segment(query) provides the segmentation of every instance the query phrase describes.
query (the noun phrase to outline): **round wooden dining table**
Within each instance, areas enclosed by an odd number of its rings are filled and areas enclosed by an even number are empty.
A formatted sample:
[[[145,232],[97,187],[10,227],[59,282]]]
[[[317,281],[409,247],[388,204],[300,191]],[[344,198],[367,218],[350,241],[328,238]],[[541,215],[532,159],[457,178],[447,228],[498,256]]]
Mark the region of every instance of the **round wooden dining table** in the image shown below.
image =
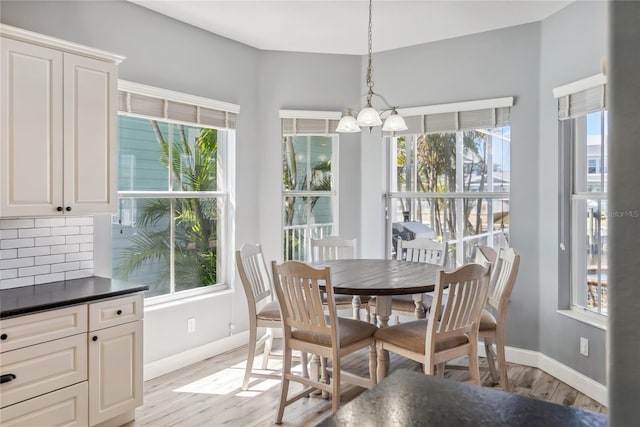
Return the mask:
[[[376,312],[379,318],[381,327],[386,327],[391,313],[391,296],[396,295],[413,295],[417,306],[422,307],[422,295],[435,289],[437,274],[443,267],[439,265],[425,263],[378,259],[346,259],[342,260],[331,260],[312,263],[315,268],[329,267],[331,274],[331,282],[334,293],[358,296],[376,296],[377,301]]]

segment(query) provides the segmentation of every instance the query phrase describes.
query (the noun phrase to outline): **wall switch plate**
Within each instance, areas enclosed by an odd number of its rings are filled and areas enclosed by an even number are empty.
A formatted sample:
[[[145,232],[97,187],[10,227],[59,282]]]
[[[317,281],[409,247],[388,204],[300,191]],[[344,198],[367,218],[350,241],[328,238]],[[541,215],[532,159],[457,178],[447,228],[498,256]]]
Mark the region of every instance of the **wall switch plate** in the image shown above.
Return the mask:
[[[588,339],[584,337],[580,337],[580,354],[584,356],[588,356],[589,354],[589,341]]]
[[[187,332],[189,333],[193,333],[195,332],[196,320],[195,318],[189,318],[187,324]]]

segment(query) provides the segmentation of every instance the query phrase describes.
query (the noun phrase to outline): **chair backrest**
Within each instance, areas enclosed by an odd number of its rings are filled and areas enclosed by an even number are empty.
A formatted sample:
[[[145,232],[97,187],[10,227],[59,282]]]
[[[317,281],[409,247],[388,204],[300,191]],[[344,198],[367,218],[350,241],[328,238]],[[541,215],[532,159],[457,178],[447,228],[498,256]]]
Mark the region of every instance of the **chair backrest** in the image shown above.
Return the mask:
[[[427,355],[433,355],[438,341],[457,336],[468,335],[472,330],[477,330],[482,311],[486,303],[489,286],[489,268],[478,264],[467,264],[450,273],[440,270],[437,279],[434,299],[428,321],[425,351]],[[443,291],[448,288],[447,298],[443,305]]]
[[[448,248],[448,244],[444,242],[439,243],[429,239],[423,238],[419,238],[411,240],[398,240],[398,254],[403,254],[404,249],[407,252],[403,258],[405,261],[426,263],[444,266],[446,261],[446,256]]]
[[[488,265],[494,265],[496,261],[497,257],[497,253],[495,249],[489,246],[480,245],[476,245],[475,260],[476,263],[487,266]]]
[[[335,236],[327,236],[320,239],[312,239],[311,241],[312,261],[317,262],[332,260],[347,259],[352,259],[356,258],[356,251],[357,239],[346,239]]]
[[[330,326],[337,323],[337,314],[333,298],[329,267],[318,269],[304,263],[296,261],[287,261],[279,265],[273,260],[272,267],[274,286],[281,309],[285,336],[290,338],[292,329],[309,332],[316,334],[329,334],[332,338],[332,344],[336,341],[335,329]],[[325,291],[327,295],[328,307],[322,306],[321,286],[326,286]],[[329,311],[330,321],[325,317],[327,307]]]
[[[263,255],[261,245],[244,244],[240,249],[236,251],[236,262],[241,281],[247,298],[250,314],[255,315],[257,311],[257,305],[264,300],[268,302],[273,301],[273,291],[271,277]]]
[[[505,317],[509,299],[512,291],[515,284],[519,268],[520,256],[515,253],[514,249],[510,248],[501,248],[498,253],[496,261],[493,267],[489,289],[488,299],[487,304],[495,310],[499,321]]]

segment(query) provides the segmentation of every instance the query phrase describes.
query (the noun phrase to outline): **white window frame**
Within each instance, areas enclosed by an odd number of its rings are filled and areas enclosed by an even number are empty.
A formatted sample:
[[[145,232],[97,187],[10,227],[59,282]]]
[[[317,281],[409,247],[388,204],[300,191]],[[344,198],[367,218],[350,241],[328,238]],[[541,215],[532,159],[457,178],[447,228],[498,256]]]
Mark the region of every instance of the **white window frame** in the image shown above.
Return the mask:
[[[218,263],[220,270],[216,272],[218,283],[213,285],[194,288],[176,292],[174,277],[174,250],[170,255],[170,293],[145,298],[145,306],[157,305],[219,292],[230,288],[233,269],[233,257],[234,249],[233,238],[235,227],[235,203],[234,198],[236,177],[232,170],[236,159],[235,141],[236,129],[208,125],[134,113],[129,113],[120,109],[118,115],[147,119],[173,124],[181,124],[201,128],[219,129],[218,136],[218,153],[217,182],[222,191],[209,191],[199,192],[177,191],[169,187],[167,191],[118,191],[117,198],[168,198],[172,199],[187,198],[215,198],[222,202],[218,209],[220,213],[218,235]],[[229,116],[239,114],[241,108],[237,105],[202,97],[136,83],[119,79],[118,86],[119,90],[195,106],[198,111],[203,107],[225,112],[225,123],[230,123]],[[174,243],[175,222],[171,220],[171,231],[170,242]]]

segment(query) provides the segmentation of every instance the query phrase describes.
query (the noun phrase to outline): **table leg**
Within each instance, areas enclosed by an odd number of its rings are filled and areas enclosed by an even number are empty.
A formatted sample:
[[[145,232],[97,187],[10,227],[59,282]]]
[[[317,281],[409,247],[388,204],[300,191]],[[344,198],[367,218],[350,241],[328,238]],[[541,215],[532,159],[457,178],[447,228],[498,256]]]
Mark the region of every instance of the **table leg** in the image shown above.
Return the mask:
[[[391,304],[391,296],[379,295],[375,297],[377,301],[376,306],[376,311],[378,316],[380,320],[380,328],[388,327],[389,326],[388,322],[391,314],[392,309]],[[389,366],[389,355],[387,351],[384,351],[384,360],[385,372],[388,372]]]
[[[361,297],[358,295],[354,295],[352,299],[353,314],[353,318],[359,320],[361,320],[360,319]]]
[[[320,358],[317,354],[312,354],[310,361],[310,369],[309,373],[310,377],[309,378],[314,381],[319,381],[321,376],[320,367]],[[321,396],[321,390],[315,389],[310,396],[317,397]]]
[[[417,319],[422,319],[426,317],[426,312],[424,308],[424,295],[422,294],[413,294],[412,296],[415,306],[416,306],[415,311],[415,315]]]

